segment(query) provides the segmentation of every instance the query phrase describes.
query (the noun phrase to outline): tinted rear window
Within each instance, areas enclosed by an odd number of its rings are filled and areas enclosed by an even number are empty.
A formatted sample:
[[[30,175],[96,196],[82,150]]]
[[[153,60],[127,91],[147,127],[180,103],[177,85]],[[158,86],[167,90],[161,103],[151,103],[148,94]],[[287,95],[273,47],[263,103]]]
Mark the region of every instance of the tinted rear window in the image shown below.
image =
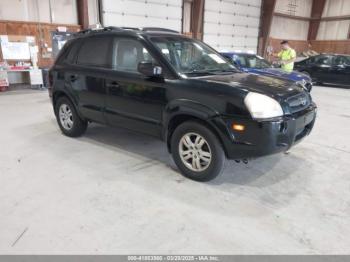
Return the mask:
[[[81,42],[79,41],[74,41],[76,42],[72,43],[67,53],[64,61],[67,63],[72,64],[76,63],[75,62],[76,56],[80,46]]]
[[[109,54],[111,39],[106,37],[93,37],[95,38],[84,39],[78,55],[77,63],[83,65],[98,67],[106,67],[110,68],[111,55]]]
[[[78,50],[79,45],[77,41],[75,41],[71,43],[67,43],[60,51],[57,57],[56,64],[60,64],[67,63],[71,64],[75,62],[75,58]]]

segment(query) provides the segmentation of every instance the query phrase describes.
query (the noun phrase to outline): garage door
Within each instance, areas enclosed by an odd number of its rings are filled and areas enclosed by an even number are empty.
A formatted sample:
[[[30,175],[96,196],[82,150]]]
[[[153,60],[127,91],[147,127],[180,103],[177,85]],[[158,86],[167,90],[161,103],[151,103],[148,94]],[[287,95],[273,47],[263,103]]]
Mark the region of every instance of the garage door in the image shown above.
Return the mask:
[[[205,0],[204,25],[204,31],[203,40],[214,48],[220,51],[232,51],[236,50],[257,52],[258,43],[259,26],[260,16],[260,10],[261,0],[243,0],[239,1],[229,0]]]
[[[102,0],[102,17],[104,26],[115,26],[138,27],[163,27],[181,32],[182,3],[182,0],[163,0],[165,1],[157,0]]]

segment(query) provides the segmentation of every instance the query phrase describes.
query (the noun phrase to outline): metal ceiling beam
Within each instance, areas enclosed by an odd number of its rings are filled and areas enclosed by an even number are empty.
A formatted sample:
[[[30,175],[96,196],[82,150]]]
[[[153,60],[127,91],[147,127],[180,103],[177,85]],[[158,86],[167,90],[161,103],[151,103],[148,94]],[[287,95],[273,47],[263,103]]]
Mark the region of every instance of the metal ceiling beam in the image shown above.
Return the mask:
[[[346,20],[350,20],[350,15],[342,15],[344,16],[339,16],[323,17],[319,20],[321,21],[339,21]]]
[[[268,42],[268,41],[270,34],[272,22],[273,17],[276,4],[276,0],[262,0],[261,9],[260,27],[259,34],[259,54],[265,56],[266,54],[266,49]]]
[[[309,21],[335,21],[350,20],[350,15],[334,16],[317,18],[307,17],[291,15],[277,12],[276,11],[273,15],[275,16],[287,18],[296,20]]]
[[[311,15],[311,19],[309,23],[308,38],[308,40],[316,40],[317,35],[320,24],[322,17],[323,12],[326,2],[326,0],[313,0],[312,5]]]
[[[310,21],[311,19],[312,18],[299,16],[292,15],[276,12],[275,11],[273,15],[276,16],[290,19],[299,20],[306,21]]]

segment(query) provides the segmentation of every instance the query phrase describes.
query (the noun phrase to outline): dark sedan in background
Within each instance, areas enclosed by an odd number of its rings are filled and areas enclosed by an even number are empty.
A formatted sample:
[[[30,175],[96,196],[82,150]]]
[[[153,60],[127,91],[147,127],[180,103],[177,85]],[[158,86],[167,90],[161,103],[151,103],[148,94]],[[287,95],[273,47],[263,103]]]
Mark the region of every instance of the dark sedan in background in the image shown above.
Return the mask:
[[[339,85],[350,86],[350,56],[348,55],[321,54],[321,55],[314,56],[301,61],[295,63],[295,69],[306,74],[310,75],[313,81],[319,84],[332,84]]]

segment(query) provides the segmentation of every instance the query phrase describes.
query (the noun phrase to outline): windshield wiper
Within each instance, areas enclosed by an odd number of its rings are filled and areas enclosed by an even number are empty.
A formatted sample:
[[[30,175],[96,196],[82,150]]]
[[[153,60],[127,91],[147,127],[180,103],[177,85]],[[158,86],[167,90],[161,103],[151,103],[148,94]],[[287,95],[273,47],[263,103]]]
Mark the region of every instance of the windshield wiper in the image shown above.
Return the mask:
[[[186,74],[190,74],[205,75],[211,75],[216,74],[212,71],[208,70],[191,70],[193,71],[185,72],[183,73]]]
[[[215,70],[211,71],[216,73],[219,72],[227,73],[225,72],[235,73],[240,71],[236,69],[217,69],[219,70]]]
[[[214,75],[220,73],[235,73],[240,72],[236,69],[214,69],[210,70],[194,70],[187,72],[183,73],[186,74],[193,74],[210,75]]]

